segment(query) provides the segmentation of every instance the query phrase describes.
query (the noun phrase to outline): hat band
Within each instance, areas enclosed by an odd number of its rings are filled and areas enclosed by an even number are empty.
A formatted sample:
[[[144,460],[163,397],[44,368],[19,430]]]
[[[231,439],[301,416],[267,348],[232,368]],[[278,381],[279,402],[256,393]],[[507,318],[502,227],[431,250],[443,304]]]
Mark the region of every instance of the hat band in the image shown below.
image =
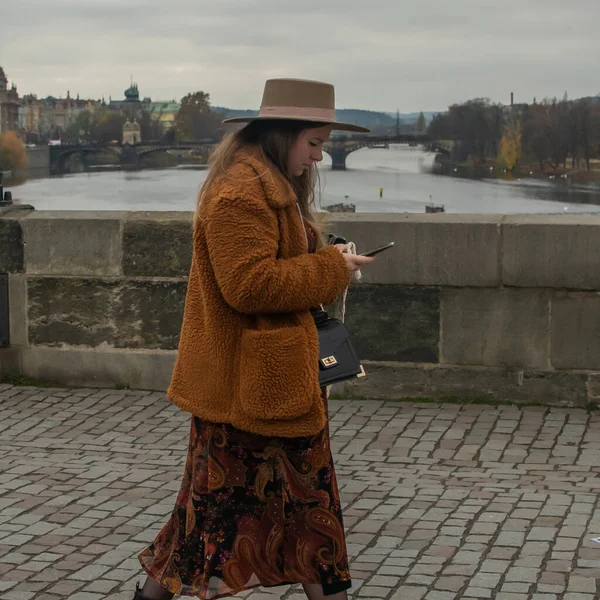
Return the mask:
[[[261,106],[259,115],[262,117],[277,118],[295,118],[309,121],[314,120],[332,122],[336,121],[335,113],[334,109],[308,107],[280,106]]]

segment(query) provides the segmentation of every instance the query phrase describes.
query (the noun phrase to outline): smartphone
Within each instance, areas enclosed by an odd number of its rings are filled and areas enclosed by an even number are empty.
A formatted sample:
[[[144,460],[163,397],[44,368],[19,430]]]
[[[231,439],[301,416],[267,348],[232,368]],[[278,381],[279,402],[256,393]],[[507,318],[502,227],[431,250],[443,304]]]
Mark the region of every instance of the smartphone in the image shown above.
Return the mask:
[[[336,234],[329,233],[329,243],[330,245],[343,244],[347,244],[347,240],[343,237]]]
[[[394,246],[396,242],[390,242],[390,243],[367,252],[361,253],[360,256],[372,257]]]

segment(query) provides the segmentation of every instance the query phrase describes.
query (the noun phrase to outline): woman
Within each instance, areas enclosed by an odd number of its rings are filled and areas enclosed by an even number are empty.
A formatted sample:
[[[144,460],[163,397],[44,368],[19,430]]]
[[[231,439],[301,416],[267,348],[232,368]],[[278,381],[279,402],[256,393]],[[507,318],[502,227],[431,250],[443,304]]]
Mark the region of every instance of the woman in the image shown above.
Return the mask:
[[[348,286],[352,273],[374,259],[347,254],[344,246],[324,246],[312,212],[317,161],[322,160],[322,147],[333,129],[369,131],[335,121],[333,86],[318,82],[285,79],[267,81],[258,118],[227,120],[249,124],[222,142],[211,158],[211,168],[200,194],[194,229],[194,248],[178,355],[168,393],[174,403],[193,414],[186,470],[174,511],[157,538],[138,558],[149,576],[141,590],[138,586],[134,600],[165,600],[176,594],[218,599],[253,587],[301,583],[310,600],[345,598],[350,583],[340,503],[330,448],[325,395],[318,382],[318,337],[310,309],[331,302]]]

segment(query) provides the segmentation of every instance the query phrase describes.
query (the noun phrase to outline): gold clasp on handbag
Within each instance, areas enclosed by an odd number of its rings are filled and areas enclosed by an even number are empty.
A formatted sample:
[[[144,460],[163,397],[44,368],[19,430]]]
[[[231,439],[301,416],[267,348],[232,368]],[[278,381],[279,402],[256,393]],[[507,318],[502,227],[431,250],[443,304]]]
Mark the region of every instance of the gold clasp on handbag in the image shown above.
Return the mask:
[[[321,359],[323,366],[327,368],[330,367],[337,365],[339,363],[338,362],[334,355]]]

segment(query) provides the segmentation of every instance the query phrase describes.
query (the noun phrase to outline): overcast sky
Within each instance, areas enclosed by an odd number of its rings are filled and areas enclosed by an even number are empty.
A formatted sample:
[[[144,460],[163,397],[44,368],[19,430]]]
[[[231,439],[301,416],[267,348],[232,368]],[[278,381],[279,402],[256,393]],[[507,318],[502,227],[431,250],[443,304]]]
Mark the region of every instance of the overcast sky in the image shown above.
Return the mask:
[[[64,96],[69,89],[72,96],[121,99],[132,75],[142,94],[156,100],[179,99],[188,92],[200,90],[210,93],[212,104],[234,108],[258,108],[265,79],[272,77],[302,77],[335,83],[338,108],[356,108],[391,111],[444,110],[449,104],[480,96],[507,103],[513,90],[516,103],[562,95],[566,89],[572,98],[600,94],[600,0],[585,0],[281,0],[20,0],[0,2],[0,65],[21,94]]]

